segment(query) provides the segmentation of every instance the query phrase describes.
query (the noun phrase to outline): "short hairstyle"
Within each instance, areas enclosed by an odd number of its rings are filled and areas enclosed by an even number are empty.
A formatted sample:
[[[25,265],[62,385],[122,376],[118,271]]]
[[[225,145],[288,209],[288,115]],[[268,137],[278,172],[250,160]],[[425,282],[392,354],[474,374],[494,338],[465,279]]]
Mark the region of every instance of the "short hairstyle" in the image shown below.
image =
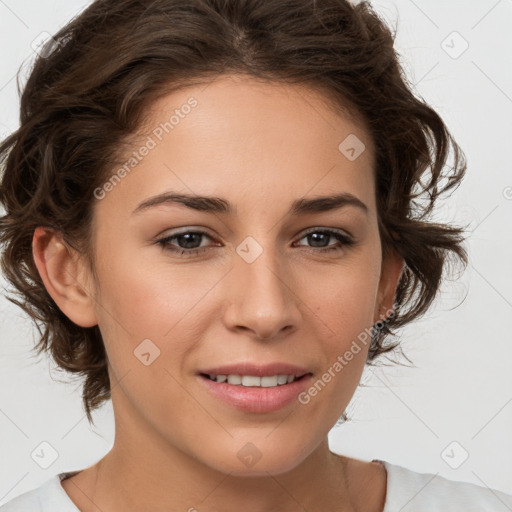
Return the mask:
[[[333,109],[340,108],[363,120],[375,147],[375,179],[378,222],[383,258],[393,249],[406,261],[397,288],[393,314],[372,333],[367,363],[399,347],[399,342],[384,342],[396,329],[423,315],[436,297],[450,255],[467,265],[462,228],[431,220],[437,198],[458,186],[466,170],[466,158],[439,116],[424,100],[416,96],[400,64],[393,32],[365,0],[356,4],[341,0],[96,0],[53,36],[53,49],[46,48],[35,61],[20,98],[20,127],[0,143],[0,203],[6,211],[0,219],[1,269],[18,297],[6,297],[30,315],[39,330],[38,353],[47,350],[61,369],[84,376],[82,399],[90,423],[93,411],[111,396],[105,348],[98,326],[83,328],[65,316],[48,293],[34,263],[31,243],[36,226],[56,228],[71,247],[83,254],[95,276],[91,224],[96,199],[93,191],[106,182],[143,122],[147,109],[155,100],[181,88],[211,81],[225,74],[239,73],[269,82],[304,85],[324,93]],[[451,167],[446,165],[451,148],[454,157]]]

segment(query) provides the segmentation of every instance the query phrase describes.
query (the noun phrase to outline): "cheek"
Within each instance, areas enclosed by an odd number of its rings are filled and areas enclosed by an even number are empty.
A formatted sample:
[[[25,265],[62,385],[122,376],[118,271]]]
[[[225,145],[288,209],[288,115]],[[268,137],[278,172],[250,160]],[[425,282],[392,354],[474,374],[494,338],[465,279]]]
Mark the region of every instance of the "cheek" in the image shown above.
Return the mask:
[[[189,317],[197,317],[197,307],[219,280],[219,276],[200,271],[199,267],[192,268],[166,262],[156,264],[149,261],[141,261],[137,264],[132,261],[119,261],[115,267],[103,268],[100,277],[102,285],[100,300],[103,311],[99,311],[105,323],[117,323],[124,331],[123,336],[129,333],[132,338],[154,338],[163,339],[175,332],[182,330]]]
[[[298,293],[305,305],[315,313],[315,321],[327,337],[337,339],[342,345],[357,337],[360,332],[373,324],[373,316],[378,288],[378,271],[370,265],[348,265],[334,270],[331,268],[323,274],[318,272],[302,281]]]
[[[309,387],[299,399],[300,403],[309,408],[309,414],[323,419],[326,425],[332,426],[349,403],[359,383],[367,358],[368,351],[371,343],[371,332],[375,295],[374,281],[364,281],[357,277],[351,276],[342,281],[330,282],[329,286],[324,287],[324,293],[317,296],[315,319],[319,343],[322,347],[322,366]]]
[[[181,394],[180,387],[174,388],[167,369],[181,382],[189,354],[199,346],[211,320],[211,315],[206,314],[205,308],[211,303],[213,295],[212,291],[223,275],[212,275],[212,271],[203,275],[198,271],[184,265],[158,264],[151,263],[129,266],[127,261],[108,270],[104,266],[99,275],[102,284],[98,310],[98,321],[109,359],[117,378],[120,379],[129,372],[131,382],[140,379],[141,387],[130,391],[136,396],[150,396],[153,389],[160,389],[162,393]],[[147,389],[141,389],[147,384]]]

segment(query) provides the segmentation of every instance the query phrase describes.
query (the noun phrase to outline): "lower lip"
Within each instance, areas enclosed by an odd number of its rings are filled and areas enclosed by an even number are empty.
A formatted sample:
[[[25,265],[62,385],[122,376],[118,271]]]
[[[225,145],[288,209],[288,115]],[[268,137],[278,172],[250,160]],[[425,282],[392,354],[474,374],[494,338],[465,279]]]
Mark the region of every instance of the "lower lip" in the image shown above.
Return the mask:
[[[288,384],[280,385],[273,387],[253,387],[238,385],[232,385],[226,382],[219,383],[208,378],[200,375],[199,379],[213,395],[228,404],[244,412],[261,413],[276,411],[294,402],[299,394],[306,389],[312,376],[309,374],[300,379]]]

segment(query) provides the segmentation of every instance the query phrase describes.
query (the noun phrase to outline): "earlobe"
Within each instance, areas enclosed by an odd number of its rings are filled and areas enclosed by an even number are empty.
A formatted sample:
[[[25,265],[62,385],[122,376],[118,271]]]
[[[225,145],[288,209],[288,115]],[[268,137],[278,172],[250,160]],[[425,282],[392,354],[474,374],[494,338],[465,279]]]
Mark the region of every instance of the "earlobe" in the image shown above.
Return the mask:
[[[34,261],[46,289],[61,311],[74,323],[83,327],[91,327],[98,324],[95,309],[94,290],[89,287],[88,271],[79,255],[63,241],[61,233],[47,227],[37,227],[34,232],[32,243],[32,250]]]
[[[382,265],[381,277],[379,285],[378,300],[376,304],[376,308],[374,314],[374,324],[379,321],[383,321],[390,317],[393,307],[395,299],[396,291],[401,276],[405,266],[404,258],[395,252],[391,252]]]

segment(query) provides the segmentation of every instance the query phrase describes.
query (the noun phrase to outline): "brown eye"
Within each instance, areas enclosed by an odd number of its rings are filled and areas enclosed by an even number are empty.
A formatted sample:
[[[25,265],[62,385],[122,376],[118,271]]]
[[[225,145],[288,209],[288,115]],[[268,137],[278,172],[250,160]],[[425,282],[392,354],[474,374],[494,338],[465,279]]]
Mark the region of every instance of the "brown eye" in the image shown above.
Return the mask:
[[[208,247],[201,247],[201,242],[203,237],[210,239],[212,238],[206,233],[202,231],[184,231],[184,232],[173,234],[157,241],[157,242],[164,250],[174,252],[180,255],[195,255],[208,249]],[[177,244],[170,242],[176,240]]]
[[[343,233],[336,231],[316,228],[306,233],[301,239],[307,239],[313,249],[317,249],[321,252],[333,250],[340,250],[347,246],[353,245],[354,243],[353,239]],[[329,240],[334,237],[340,243],[337,245],[329,245]]]

